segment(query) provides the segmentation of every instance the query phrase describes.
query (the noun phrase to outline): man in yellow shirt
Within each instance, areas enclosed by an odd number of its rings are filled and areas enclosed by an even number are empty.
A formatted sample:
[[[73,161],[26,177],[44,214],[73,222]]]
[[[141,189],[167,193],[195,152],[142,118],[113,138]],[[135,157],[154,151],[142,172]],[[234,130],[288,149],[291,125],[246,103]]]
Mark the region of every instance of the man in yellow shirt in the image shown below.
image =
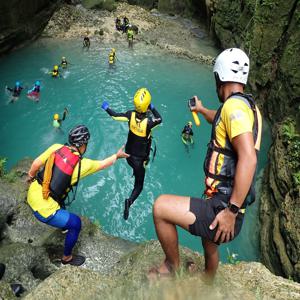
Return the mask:
[[[204,164],[206,190],[205,191],[205,199],[172,195],[162,195],[155,201],[153,209],[155,227],[157,235],[166,256],[164,262],[157,268],[150,270],[149,276],[156,276],[160,274],[168,274],[176,270],[180,263],[176,225],[180,226],[194,235],[201,237],[204,250],[205,262],[205,273],[209,279],[213,279],[217,269],[219,260],[218,253],[218,244],[233,240],[240,232],[246,207],[254,198],[253,183],[261,137],[261,116],[251,95],[244,94],[244,88],[247,82],[249,71],[249,58],[241,49],[232,48],[223,51],[217,58],[213,70],[215,77],[218,97],[222,105],[217,111],[205,108],[200,100],[194,95],[195,103],[191,110],[202,114],[208,122],[212,124],[212,133]]]
[[[64,254],[61,260],[62,264],[69,264],[78,266],[84,263],[86,257],[79,255],[72,255],[72,250],[76,243],[81,229],[81,220],[77,215],[68,212],[65,208],[65,201],[72,186],[77,185],[80,179],[87,176],[104,169],[114,164],[118,158],[126,158],[130,156],[123,151],[123,147],[115,154],[103,160],[93,160],[82,157],[86,151],[90,134],[88,128],[83,125],[78,125],[69,132],[69,145],[54,144],[34,160],[28,173],[28,182],[31,182],[28,192],[27,201],[37,219],[45,224],[65,230],[68,230],[65,241]],[[76,191],[75,189],[73,201],[75,197]]]

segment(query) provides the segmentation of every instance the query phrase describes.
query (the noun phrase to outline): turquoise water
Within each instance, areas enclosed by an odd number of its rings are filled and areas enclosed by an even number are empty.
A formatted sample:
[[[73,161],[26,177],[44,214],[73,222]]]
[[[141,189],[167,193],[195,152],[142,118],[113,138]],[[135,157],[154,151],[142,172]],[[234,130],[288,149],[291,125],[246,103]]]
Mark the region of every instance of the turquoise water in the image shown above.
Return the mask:
[[[153,103],[163,117],[163,124],[154,131],[157,153],[155,160],[147,170],[144,188],[142,193],[130,210],[130,217],[126,223],[123,219],[123,201],[131,192],[133,185],[132,171],[125,160],[120,160],[112,167],[82,180],[78,189],[77,198],[70,208],[71,211],[87,216],[93,221],[100,223],[105,232],[133,241],[142,241],[156,238],[152,217],[152,205],[156,197],[163,193],[171,193],[185,195],[201,196],[204,186],[202,166],[210,133],[210,127],[202,118],[200,128],[194,128],[194,147],[188,148],[181,142],[180,133],[185,123],[192,119],[186,104],[188,99],[195,94],[202,98],[205,105],[211,108],[218,107],[211,67],[164,55],[158,50],[137,45],[134,50],[128,50],[126,46],[116,46],[118,60],[114,68],[109,68],[107,60],[109,51],[108,46],[93,44],[88,52],[81,49],[81,41],[67,41],[39,40],[30,46],[15,52],[1,59],[0,88],[0,115],[2,122],[0,133],[3,142],[0,152],[0,156],[8,158],[7,169],[26,156],[35,157],[53,143],[65,143],[69,129],[80,123],[86,124],[92,133],[86,156],[95,159],[102,159],[116,152],[118,148],[126,142],[128,130],[127,124],[113,121],[100,107],[103,100],[107,100],[115,111],[125,111],[132,108],[132,98],[138,87],[147,87],[152,95]],[[231,243],[221,247],[221,257],[226,262],[227,248],[232,252],[239,254],[239,259],[248,260],[259,260],[258,244],[259,232],[257,210],[257,203],[249,209],[241,235]],[[8,105],[8,96],[5,91],[5,85],[13,86],[15,80],[20,80],[24,86],[30,87],[37,78],[42,81],[40,103],[35,103],[27,99],[24,92],[16,103]],[[53,79],[47,73],[53,65],[60,62],[61,56],[65,56],[72,64],[60,79]],[[200,239],[180,230],[180,243],[202,253]],[[52,128],[52,118],[54,113],[62,114],[64,107],[68,107],[69,113],[60,132]],[[267,160],[267,150],[269,146],[269,133],[266,129],[260,164],[260,170]]]

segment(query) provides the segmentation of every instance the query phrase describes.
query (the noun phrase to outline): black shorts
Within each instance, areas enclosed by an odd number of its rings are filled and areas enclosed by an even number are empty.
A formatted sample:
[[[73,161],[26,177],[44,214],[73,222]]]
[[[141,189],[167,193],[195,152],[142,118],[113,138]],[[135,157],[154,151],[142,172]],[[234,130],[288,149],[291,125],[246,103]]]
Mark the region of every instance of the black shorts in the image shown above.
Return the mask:
[[[226,207],[226,203],[229,201],[228,196],[220,195],[219,194],[209,199],[190,198],[190,211],[196,216],[196,220],[193,224],[189,225],[189,232],[194,235],[202,237],[211,241],[213,241],[215,235],[217,230],[217,226],[213,231],[208,228],[215,218],[216,215]],[[238,213],[235,224],[235,232],[234,239],[238,235],[241,229],[243,222],[244,214]]]

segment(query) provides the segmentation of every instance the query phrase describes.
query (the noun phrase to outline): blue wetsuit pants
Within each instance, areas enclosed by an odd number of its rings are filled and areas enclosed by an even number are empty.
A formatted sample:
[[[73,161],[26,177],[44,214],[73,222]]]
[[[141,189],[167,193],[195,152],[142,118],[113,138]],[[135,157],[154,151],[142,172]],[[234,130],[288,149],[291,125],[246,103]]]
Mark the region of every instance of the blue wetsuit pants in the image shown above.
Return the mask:
[[[50,216],[47,218],[45,218],[38,213],[39,212],[34,212],[35,217],[40,221],[48,225],[65,230],[69,230],[68,231],[66,235],[64,249],[64,256],[68,256],[72,254],[72,250],[76,243],[81,229],[81,220],[78,216],[63,209],[58,209],[55,214]]]

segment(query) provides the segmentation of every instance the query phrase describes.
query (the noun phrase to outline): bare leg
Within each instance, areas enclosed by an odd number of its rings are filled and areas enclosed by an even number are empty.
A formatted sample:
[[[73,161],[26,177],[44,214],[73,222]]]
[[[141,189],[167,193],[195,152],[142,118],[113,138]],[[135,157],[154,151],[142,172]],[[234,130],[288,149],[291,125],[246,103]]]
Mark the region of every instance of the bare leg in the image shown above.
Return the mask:
[[[219,262],[218,247],[216,244],[209,240],[202,238],[202,244],[204,249],[205,261],[205,274],[207,275],[208,279],[212,280],[214,277],[216,273],[216,271],[218,267]]]
[[[153,214],[156,231],[159,240],[164,252],[166,256],[166,260],[160,267],[158,271],[161,273],[167,273],[171,271],[168,269],[176,270],[179,266],[180,260],[179,256],[178,241],[178,236],[177,232],[176,225],[178,225],[187,230],[188,230],[189,225],[194,223],[195,219],[195,215],[189,211],[190,205],[190,198],[186,197],[171,195],[160,195],[155,202],[153,208]]]

